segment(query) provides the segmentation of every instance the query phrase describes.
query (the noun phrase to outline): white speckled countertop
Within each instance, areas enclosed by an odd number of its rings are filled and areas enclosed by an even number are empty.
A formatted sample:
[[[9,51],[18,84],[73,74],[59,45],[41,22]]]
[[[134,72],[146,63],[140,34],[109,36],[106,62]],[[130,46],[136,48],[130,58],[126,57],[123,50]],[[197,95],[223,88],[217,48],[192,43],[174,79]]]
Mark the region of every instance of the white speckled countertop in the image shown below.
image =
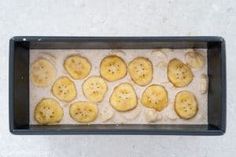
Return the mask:
[[[149,156],[205,156],[223,157],[236,155],[236,99],[235,95],[236,91],[236,74],[235,69],[236,51],[236,1],[232,0],[227,0],[223,1],[219,0],[201,0],[195,1],[183,0],[179,1],[169,0],[128,0],[124,1],[120,0],[103,0],[99,1],[87,0],[73,0],[69,1],[61,0],[50,0],[46,1],[42,0],[23,0],[19,1],[15,0],[10,0],[6,1],[0,0],[0,65],[1,69],[0,82],[0,157],[12,157],[17,156],[32,157],[51,156],[49,157],[80,156],[111,156]],[[207,35],[222,36],[226,39],[227,59],[227,130],[225,135],[208,137],[200,136],[141,136],[129,135],[125,136],[117,135],[92,135],[88,136],[84,135],[74,136],[22,136],[12,135],[9,133],[8,106],[8,56],[9,38],[17,35],[45,35],[50,36],[54,35],[67,36],[150,36]]]

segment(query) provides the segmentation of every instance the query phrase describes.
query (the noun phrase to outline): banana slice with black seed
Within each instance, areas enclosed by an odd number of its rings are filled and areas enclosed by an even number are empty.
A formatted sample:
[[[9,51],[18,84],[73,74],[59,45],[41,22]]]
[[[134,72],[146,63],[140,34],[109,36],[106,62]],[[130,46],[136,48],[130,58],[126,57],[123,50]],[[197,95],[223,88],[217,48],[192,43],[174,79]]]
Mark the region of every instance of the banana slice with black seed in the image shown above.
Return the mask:
[[[30,78],[32,82],[35,86],[41,87],[45,87],[49,85],[55,79],[56,75],[56,70],[52,63],[46,59],[42,59],[44,58],[36,60],[31,66],[30,71]]]
[[[158,111],[162,111],[168,104],[168,94],[166,90],[163,86],[159,85],[152,85],[148,87],[147,87],[143,93],[142,95],[141,102],[145,107],[156,109]]]
[[[134,89],[132,85],[128,83],[121,83],[121,84],[115,87],[110,98],[110,103],[112,107],[118,111],[128,111],[134,109],[137,105],[137,97]]]
[[[190,119],[194,117],[197,114],[198,110],[198,103],[196,98],[194,94],[189,91],[180,91],[182,92],[178,92],[175,97],[175,104],[174,102],[175,111],[180,118],[185,119]]]
[[[107,84],[105,81],[105,80],[98,76],[91,76],[93,77],[89,77],[87,80],[86,79],[82,86],[84,95],[91,101],[94,102],[101,102],[103,99],[108,89]]]
[[[150,60],[146,58],[142,57],[137,57],[129,63],[128,68],[129,73],[132,80],[137,84],[141,86],[144,86],[150,83],[153,77],[153,66]]]
[[[98,110],[97,105],[91,102],[83,101],[80,101],[76,102],[70,105],[69,113],[72,119],[73,119],[78,122],[83,123],[87,123],[92,122],[96,120],[98,114]]]
[[[79,55],[73,55],[68,57],[67,57],[64,62],[64,67],[68,73],[73,79],[80,80],[86,78],[89,74],[91,70],[91,64],[88,59]]]
[[[34,112],[34,117],[36,121],[40,124],[45,125],[55,124],[60,122],[63,117],[64,113],[62,108],[59,103],[55,100],[51,98],[43,98],[45,99],[41,99],[39,103],[37,104],[35,109]]]
[[[58,99],[62,101],[69,102],[75,99],[75,98],[77,94],[76,88],[74,82],[67,77],[65,76],[61,76],[63,77],[58,78],[55,82],[52,87],[52,92],[54,96],[58,98]]]
[[[100,68],[100,73],[102,77],[108,81],[114,81],[119,80],[126,76],[127,72],[127,66],[124,60],[121,58],[115,55],[111,55],[106,57],[101,61]]]
[[[185,54],[185,58],[188,66],[192,68],[199,69],[203,68],[204,64],[205,66],[205,61],[203,56],[198,52],[191,49]]]
[[[182,87],[186,86],[192,82],[194,76],[191,70],[188,66],[178,59],[174,58],[168,64],[168,68],[167,73],[169,81],[176,87]]]

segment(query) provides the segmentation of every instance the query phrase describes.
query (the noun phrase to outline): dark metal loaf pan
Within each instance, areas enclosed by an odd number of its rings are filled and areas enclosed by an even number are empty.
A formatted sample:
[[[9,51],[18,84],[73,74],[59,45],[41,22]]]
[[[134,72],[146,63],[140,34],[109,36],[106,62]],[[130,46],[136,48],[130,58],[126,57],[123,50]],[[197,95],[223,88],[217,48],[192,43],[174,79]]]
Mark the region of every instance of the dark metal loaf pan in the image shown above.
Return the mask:
[[[138,37],[40,37],[23,36],[19,37],[14,37],[10,39],[9,86],[9,108],[10,130],[13,134],[154,134],[161,135],[165,134],[172,135],[221,135],[225,133],[226,125],[226,77],[225,42],[223,38],[219,37]],[[30,49],[87,49],[85,48],[92,49],[142,49],[165,48],[207,48],[208,62],[209,89],[208,98],[208,125],[139,125],[135,124],[131,125],[126,124],[120,125],[90,125],[86,126],[76,125],[61,125],[49,126],[29,125],[29,55]]]

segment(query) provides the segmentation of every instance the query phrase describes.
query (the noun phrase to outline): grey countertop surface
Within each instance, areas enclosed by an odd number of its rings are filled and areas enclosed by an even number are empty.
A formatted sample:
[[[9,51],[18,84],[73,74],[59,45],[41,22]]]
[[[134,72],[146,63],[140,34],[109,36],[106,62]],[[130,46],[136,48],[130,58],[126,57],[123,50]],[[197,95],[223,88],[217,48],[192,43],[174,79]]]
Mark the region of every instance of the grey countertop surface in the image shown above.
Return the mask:
[[[215,157],[236,155],[236,70],[235,72],[236,48],[236,1],[232,0],[191,0],[193,1],[185,0],[108,0],[72,0],[68,1],[64,0],[7,0],[9,1],[0,0],[0,67],[1,67],[0,80],[0,157],[22,156],[27,157],[48,156],[53,157],[76,156],[118,156],[183,156],[215,156]],[[8,105],[8,73],[9,39],[13,36],[17,35],[46,36],[204,36],[211,35],[224,37],[226,41],[227,73],[227,130],[225,135],[221,136],[155,136],[145,135],[141,136],[129,135],[124,136],[120,135],[101,135],[55,136],[20,136],[9,134]]]

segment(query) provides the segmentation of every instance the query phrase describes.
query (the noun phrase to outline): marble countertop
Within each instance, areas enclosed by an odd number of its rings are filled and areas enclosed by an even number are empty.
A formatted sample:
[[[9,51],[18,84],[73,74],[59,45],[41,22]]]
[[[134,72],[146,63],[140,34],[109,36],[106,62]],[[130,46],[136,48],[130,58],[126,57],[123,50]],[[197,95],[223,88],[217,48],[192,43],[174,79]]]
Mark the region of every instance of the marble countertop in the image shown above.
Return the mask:
[[[205,156],[224,157],[236,154],[236,95],[236,74],[235,69],[236,51],[236,1],[232,0],[208,0],[210,1],[202,0],[195,1],[183,0],[162,0],[158,1],[154,0],[103,0],[99,1],[91,0],[73,0],[69,1],[61,0],[37,0],[33,1],[29,0],[12,0],[6,1],[0,0],[0,65],[1,69],[0,82],[0,157],[22,156],[26,157],[49,156],[47,157],[82,156],[116,156],[169,156],[173,157],[178,156]],[[225,135],[221,136],[151,136],[145,135],[141,136],[129,135],[124,136],[120,135],[101,135],[55,136],[19,136],[10,134],[9,130],[8,109],[8,73],[9,39],[13,36],[17,35],[48,36],[203,36],[211,35],[224,37],[226,41],[227,73],[227,130]]]

